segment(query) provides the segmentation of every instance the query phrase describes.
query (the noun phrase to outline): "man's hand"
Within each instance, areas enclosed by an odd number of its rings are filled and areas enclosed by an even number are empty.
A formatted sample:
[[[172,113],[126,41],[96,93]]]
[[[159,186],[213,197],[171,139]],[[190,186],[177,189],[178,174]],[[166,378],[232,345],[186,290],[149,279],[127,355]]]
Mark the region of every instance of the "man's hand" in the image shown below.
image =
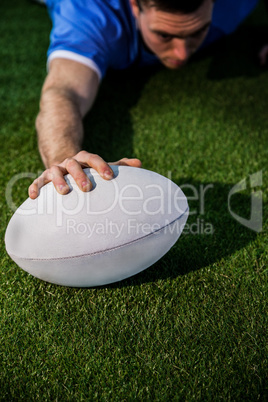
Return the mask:
[[[40,153],[46,169],[29,187],[29,196],[33,199],[37,198],[41,187],[52,181],[57,191],[62,195],[69,193],[69,188],[63,176],[70,173],[82,191],[88,191],[93,187],[82,168],[93,167],[103,179],[108,180],[113,177],[113,172],[109,165],[100,156],[83,151],[78,152],[81,147],[83,136],[83,130],[82,119],[90,109],[95,99],[99,86],[99,79],[97,73],[87,66],[71,60],[59,58],[55,58],[50,62],[49,73],[43,86],[40,105],[40,110],[36,120],[36,125]],[[129,159],[125,158],[113,164],[141,167],[141,162],[137,159]]]
[[[262,66],[264,66],[267,62],[268,64],[268,44],[266,45],[264,45],[260,51],[258,55],[261,67]]]
[[[46,184],[52,181],[58,193],[63,195],[69,193],[69,187],[64,179],[64,175],[71,174],[78,186],[83,191],[90,191],[92,184],[85,173],[83,172],[83,168],[92,167],[98,172],[103,179],[108,180],[112,179],[113,175],[113,172],[108,163],[107,163],[98,155],[89,153],[85,151],[81,151],[73,156],[75,157],[65,159],[63,162],[58,165],[54,165],[44,171],[29,187],[29,197],[33,199],[37,198],[39,193],[39,189]],[[132,159],[124,158],[116,162],[109,164],[116,165],[123,165],[135,167],[141,167],[141,161],[138,159]]]

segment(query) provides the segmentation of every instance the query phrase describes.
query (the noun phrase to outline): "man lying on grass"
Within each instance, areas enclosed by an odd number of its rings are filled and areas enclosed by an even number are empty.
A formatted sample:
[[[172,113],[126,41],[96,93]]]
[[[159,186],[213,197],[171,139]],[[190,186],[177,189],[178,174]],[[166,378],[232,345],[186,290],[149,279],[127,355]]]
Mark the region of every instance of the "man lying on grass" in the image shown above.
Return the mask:
[[[83,135],[82,119],[90,109],[95,99],[102,79],[108,68],[124,69],[134,64],[141,66],[160,62],[169,69],[178,69],[185,65],[191,56],[201,47],[205,47],[227,34],[233,32],[246,16],[252,12],[259,0],[104,0],[45,0],[53,23],[50,47],[48,53],[48,64],[49,72],[43,86],[39,113],[36,120],[36,125],[40,153],[46,169],[41,176],[34,181],[29,188],[29,196],[34,199],[38,196],[39,188],[52,180],[59,193],[66,194],[70,190],[64,179],[65,174],[70,173],[82,191],[90,191],[91,183],[83,171],[82,167],[93,167],[105,179],[110,180],[113,175],[111,168],[100,156],[81,150]],[[138,167],[142,165],[140,160],[124,158],[115,163]],[[264,63],[268,54],[268,47],[265,47],[260,54],[261,62]]]

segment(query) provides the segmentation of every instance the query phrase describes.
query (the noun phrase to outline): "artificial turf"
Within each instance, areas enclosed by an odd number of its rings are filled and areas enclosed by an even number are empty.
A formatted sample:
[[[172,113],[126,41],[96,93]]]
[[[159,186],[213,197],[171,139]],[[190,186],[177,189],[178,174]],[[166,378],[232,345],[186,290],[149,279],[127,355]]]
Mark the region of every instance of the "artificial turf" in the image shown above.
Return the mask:
[[[91,289],[66,288],[46,283],[32,277],[16,266],[5,253],[4,235],[7,224],[13,212],[6,200],[6,191],[12,178],[21,173],[36,175],[43,167],[38,153],[34,122],[37,113],[41,85],[46,73],[45,66],[50,24],[45,8],[20,0],[2,0],[0,7],[1,18],[0,31],[0,136],[1,140],[0,199],[1,214],[0,337],[0,397],[2,401],[19,400],[61,401],[70,400],[212,400],[248,401],[267,400],[267,250],[267,245],[268,69],[258,67],[255,56],[268,31],[264,7],[262,2],[236,33],[199,55],[185,68],[179,71],[171,71],[161,68],[116,73],[111,71],[103,81],[98,99],[85,121],[85,148],[101,155],[109,162],[125,156],[141,158],[144,167],[169,177],[183,188],[188,196],[191,212],[188,228],[177,243],[163,259],[139,275],[109,286]],[[228,195],[232,187],[246,177],[248,189],[232,196],[231,209],[238,215],[249,220],[252,190],[262,192],[263,208],[262,232],[255,232],[237,222],[228,210]],[[27,196],[28,178],[20,178],[12,188],[13,205],[18,206]],[[262,171],[262,185],[249,189],[249,176]]]

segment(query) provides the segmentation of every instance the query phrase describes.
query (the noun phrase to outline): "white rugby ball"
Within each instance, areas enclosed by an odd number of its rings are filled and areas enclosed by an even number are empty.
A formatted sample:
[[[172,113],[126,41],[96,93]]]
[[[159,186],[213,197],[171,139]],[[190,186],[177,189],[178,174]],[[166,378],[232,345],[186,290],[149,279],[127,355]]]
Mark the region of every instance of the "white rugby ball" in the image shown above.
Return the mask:
[[[5,237],[6,249],[11,258],[23,269],[34,276],[48,282],[61,285],[77,287],[89,287],[103,285],[122,280],[146,269],[162,257],[174,244],[180,236],[188,216],[188,206],[186,197],[178,186],[170,180],[154,172],[137,168],[122,166],[111,166],[115,177],[109,181],[102,179],[96,171],[88,168],[84,170],[93,184],[93,189],[89,192],[82,192],[70,175],[64,176],[71,189],[67,195],[62,196],[57,193],[52,183],[47,184],[41,189],[38,198],[34,200],[28,198],[15,212],[8,225]]]

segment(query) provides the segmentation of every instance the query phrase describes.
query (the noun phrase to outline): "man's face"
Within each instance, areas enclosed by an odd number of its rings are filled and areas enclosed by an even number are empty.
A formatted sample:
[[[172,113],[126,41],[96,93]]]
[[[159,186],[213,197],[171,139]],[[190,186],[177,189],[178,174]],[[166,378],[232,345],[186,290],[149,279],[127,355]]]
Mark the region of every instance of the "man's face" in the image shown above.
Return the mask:
[[[142,6],[141,12],[135,0],[130,0],[132,10],[145,43],[148,47],[160,60],[165,66],[172,69],[176,69],[184,65],[192,54],[197,50],[204,40],[208,32],[212,16],[213,4],[213,0],[205,0],[199,9],[190,14],[174,13],[158,10],[154,6],[148,7]]]

